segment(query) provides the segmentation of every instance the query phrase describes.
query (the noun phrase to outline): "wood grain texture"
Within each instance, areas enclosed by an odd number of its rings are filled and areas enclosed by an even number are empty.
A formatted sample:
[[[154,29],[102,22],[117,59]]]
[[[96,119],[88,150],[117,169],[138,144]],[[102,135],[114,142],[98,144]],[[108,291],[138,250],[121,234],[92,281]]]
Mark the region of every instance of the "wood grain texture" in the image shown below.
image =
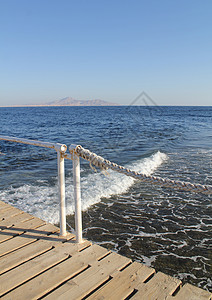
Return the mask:
[[[131,298],[129,299],[150,300],[160,299],[175,300],[207,300],[211,299],[211,293],[186,283],[182,288],[181,282],[177,279],[159,272],[155,274],[155,270],[137,262],[132,263],[130,259],[109,251],[104,248],[85,240],[80,244],[76,243],[75,234],[69,233],[64,237],[59,236],[59,228],[42,220],[15,208],[1,201],[0,202],[0,297],[3,299],[37,299],[40,297],[47,299],[81,299],[85,297],[91,300],[110,299],[110,300]]]
[[[87,248],[83,251],[74,255],[58,264],[54,267],[50,269],[31,280],[2,297],[2,299],[17,299],[15,300],[22,299],[20,300],[29,299],[35,299],[41,296],[50,291],[56,287],[62,282],[72,277],[87,268],[89,264],[105,255],[108,251],[105,249],[96,245],[91,245],[93,246]],[[27,291],[27,294],[24,292]]]
[[[77,299],[81,299],[87,295],[97,287],[107,280],[111,276],[118,272],[122,268],[126,266],[126,265],[130,263],[130,259],[124,257],[115,253],[110,254],[100,261],[96,261],[90,265],[92,266],[86,270],[82,273],[77,276],[73,279],[68,281],[54,292],[47,296],[45,299],[71,299],[69,298]]]
[[[134,262],[131,264],[121,272],[119,272],[104,286],[97,291],[92,295],[88,298],[94,300],[101,299],[112,299],[110,300],[117,299],[123,299],[125,298],[132,293],[132,292],[138,285],[142,283],[148,278],[155,272],[155,270],[140,263]]]
[[[167,300],[184,300],[182,299],[191,300],[208,300],[212,299],[212,293],[209,292],[192,285],[187,283],[180,289],[176,296],[168,297],[167,296]]]

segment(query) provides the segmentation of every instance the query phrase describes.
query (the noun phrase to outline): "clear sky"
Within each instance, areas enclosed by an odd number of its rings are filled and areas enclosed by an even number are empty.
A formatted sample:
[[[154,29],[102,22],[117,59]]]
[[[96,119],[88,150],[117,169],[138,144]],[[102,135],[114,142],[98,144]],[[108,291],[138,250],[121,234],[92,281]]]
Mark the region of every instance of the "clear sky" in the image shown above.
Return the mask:
[[[78,0],[0,0],[0,105],[8,105],[42,103],[70,96],[79,99],[100,99],[125,104],[131,103],[143,90],[159,105],[212,105],[212,0],[133,0],[129,1],[121,0]]]

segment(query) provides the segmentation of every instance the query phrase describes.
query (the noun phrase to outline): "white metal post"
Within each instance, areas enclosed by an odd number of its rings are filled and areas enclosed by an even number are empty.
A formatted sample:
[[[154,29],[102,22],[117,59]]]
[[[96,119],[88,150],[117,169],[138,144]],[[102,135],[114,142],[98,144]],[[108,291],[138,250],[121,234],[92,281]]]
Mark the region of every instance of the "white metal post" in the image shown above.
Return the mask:
[[[75,208],[75,225],[76,237],[76,241],[77,243],[81,243],[82,241],[82,222],[81,203],[81,198],[80,179],[80,160],[78,156],[73,152],[73,172],[74,190]]]
[[[58,166],[58,181],[59,189],[60,207],[60,234],[61,236],[65,236],[67,234],[66,229],[66,215],[65,196],[65,181],[64,162],[64,158],[62,152],[58,151],[57,150]]]

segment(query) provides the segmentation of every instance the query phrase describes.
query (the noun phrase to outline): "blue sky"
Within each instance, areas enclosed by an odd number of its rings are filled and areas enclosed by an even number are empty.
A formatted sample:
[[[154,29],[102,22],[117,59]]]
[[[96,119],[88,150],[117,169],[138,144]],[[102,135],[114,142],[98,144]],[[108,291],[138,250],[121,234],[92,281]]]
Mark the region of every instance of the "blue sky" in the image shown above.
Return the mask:
[[[212,105],[212,0],[167,0],[129,1],[109,0],[105,1],[39,0],[0,0],[0,105],[7,105],[43,103],[69,96],[79,99],[100,99],[128,105],[144,90],[158,105]]]

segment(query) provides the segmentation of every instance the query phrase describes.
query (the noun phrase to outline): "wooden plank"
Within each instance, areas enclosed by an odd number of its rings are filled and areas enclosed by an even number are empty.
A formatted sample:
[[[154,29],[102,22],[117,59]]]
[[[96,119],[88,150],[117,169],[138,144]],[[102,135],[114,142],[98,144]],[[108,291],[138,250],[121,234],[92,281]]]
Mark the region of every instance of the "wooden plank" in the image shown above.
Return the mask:
[[[15,236],[19,235],[20,234],[16,231],[8,231],[8,229],[4,229],[6,230],[2,230],[0,233],[0,243],[1,243],[14,237]]]
[[[29,239],[40,240],[44,242],[48,243],[55,247],[58,245],[62,244],[60,243],[70,242],[75,239],[75,235],[71,233],[67,233],[67,234],[65,237],[61,236],[59,236],[59,228],[51,224],[46,224],[44,225],[37,227],[39,228],[29,230],[20,236],[21,237],[22,237],[25,239]],[[17,240],[19,238],[17,237],[13,238]]]
[[[54,247],[60,251],[64,251],[62,252],[67,253],[72,256],[79,252],[83,250],[84,252],[84,249],[89,247],[93,244],[89,241],[85,240],[81,243],[80,244],[76,243],[76,240],[69,240],[64,243],[56,244],[54,241]],[[45,242],[46,244],[46,241]]]
[[[79,245],[61,244],[61,245],[32,259],[9,271],[0,276],[0,296],[10,290],[41,273],[62,261],[63,261],[71,255],[75,254],[83,245],[77,246]]]
[[[9,228],[8,231],[11,230],[11,231],[13,230],[22,232],[27,231],[27,232],[32,231],[32,232],[34,231],[36,232],[42,230],[41,227],[46,225],[46,222],[38,218],[34,217],[33,219],[28,220],[23,223],[24,222],[21,222],[12,227]]]
[[[23,234],[26,230],[31,229],[33,229],[46,223],[47,222],[40,220],[42,219],[36,218],[32,218],[34,219],[29,220],[24,223],[20,223],[16,226],[12,227],[9,228],[1,231],[0,234],[0,243],[4,241],[8,240],[14,237],[15,236]],[[21,225],[21,228],[18,226]]]
[[[2,212],[0,210],[0,219],[1,219],[5,218],[3,219],[9,218],[16,215],[23,213],[25,213],[19,209],[15,208],[12,207],[12,208]]]
[[[0,257],[15,250],[24,246],[31,243],[35,242],[36,239],[34,238],[29,239],[31,238],[25,239],[27,238],[20,236],[18,236],[5,242],[1,244],[0,251]]]
[[[2,257],[0,257],[0,274],[5,272],[20,265],[25,262],[26,262],[35,257],[49,250],[54,246],[56,247],[61,245],[62,243],[51,242],[51,241],[40,240],[28,245],[15,251],[8,254]],[[91,243],[91,242],[85,240],[82,244],[76,244],[73,246],[77,245],[77,247],[75,247],[76,252],[92,244]]]
[[[64,236],[59,236],[59,231],[61,230],[57,227],[49,223],[50,224],[43,225],[38,228],[29,230],[28,231],[24,233],[24,236],[28,238],[32,238],[30,237],[41,239],[44,241],[54,242],[54,245],[59,244],[63,242],[66,242],[70,240],[75,238],[75,235],[71,233],[67,233],[67,235],[63,237]],[[55,234],[52,234],[53,233]]]
[[[22,222],[35,218],[33,216],[27,213],[22,213],[24,214],[19,214],[8,219],[2,220],[0,222],[0,230],[2,230],[6,228],[8,228],[12,226],[14,226],[19,223]]]
[[[57,233],[59,230],[59,228],[51,224],[48,224],[40,226],[31,232],[27,232],[20,237],[24,237],[24,239],[15,237],[12,243],[5,242],[3,245],[4,247],[4,256],[0,258],[0,273],[7,271],[10,268],[15,267],[15,265],[19,265],[25,261],[29,260],[27,256],[28,254],[31,258],[36,256],[37,251],[45,252],[47,248],[50,249],[59,245],[63,242],[70,243],[69,239],[73,239],[74,235],[69,233],[66,237],[60,237],[56,234],[52,234],[55,232]],[[86,241],[78,247],[78,250],[91,244],[91,242]],[[38,239],[40,239],[36,243],[32,243]],[[29,243],[25,242],[29,241]],[[0,251],[1,253],[1,248]]]
[[[0,212],[0,216],[3,217],[5,216],[3,214],[5,213],[6,215],[6,212],[10,210],[11,211],[19,211],[20,213],[20,210],[22,214],[23,212],[23,211],[17,208],[10,205],[4,205],[6,206],[2,206]]]
[[[165,274],[161,272],[159,272],[154,275],[152,279],[146,283],[142,283],[135,288],[139,290],[138,291],[131,299],[135,300],[136,299],[142,300],[151,299],[163,300],[167,298],[168,296],[173,294],[176,289],[180,286],[181,282],[181,281],[177,279]]]
[[[15,250],[33,242],[38,239],[38,234],[36,237],[36,234],[32,235],[26,233],[19,236],[17,236],[2,243],[1,242],[0,252],[0,256],[4,255]],[[45,224],[45,222],[39,219],[35,218],[35,219],[27,221],[26,223],[28,223],[28,228],[37,228]]]
[[[208,300],[212,299],[212,293],[209,292],[200,288],[199,288],[187,283],[187,284],[184,285],[174,297],[172,296],[167,297],[167,300],[184,300],[182,299],[191,300]]]
[[[143,282],[152,275],[155,271],[154,269],[146,266],[140,263],[134,262],[131,264],[126,268],[122,271],[118,273],[105,285],[99,290],[97,291],[88,298],[94,300],[101,299],[108,299],[112,300],[119,299],[124,299],[131,294],[137,285]]]
[[[49,243],[46,242],[44,245],[45,240],[41,240],[40,242],[34,243],[27,246],[9,254],[5,255],[4,256],[0,258],[0,273],[2,273],[13,267],[26,261],[34,257],[43,252],[47,251],[47,250],[52,248],[52,246],[56,244],[55,242]],[[46,235],[50,233],[58,232],[59,228],[51,224],[45,224],[47,225],[40,226],[37,230],[38,237],[41,236],[41,237]]]
[[[17,225],[9,229],[7,230],[12,230],[12,228],[16,231],[24,232],[25,233],[21,236],[29,237],[33,237],[37,238],[39,237],[46,236],[52,233],[57,232],[59,231],[58,227],[55,226],[51,224],[46,224],[46,222],[38,218],[34,218],[34,219],[26,221],[27,222],[17,224]]]
[[[81,299],[87,295],[96,288],[104,282],[111,276],[115,274],[119,270],[129,264],[131,260],[115,253],[110,254],[100,261],[95,261],[92,265],[91,263],[91,268],[89,268],[85,271],[77,276],[73,279],[68,281],[63,285],[47,296],[45,299],[76,299]]]
[[[4,273],[9,270],[43,253],[52,248],[52,244],[45,243],[42,241],[38,241],[36,242],[28,245],[23,248],[21,248],[4,256],[0,257],[0,274]]]
[[[90,246],[90,242],[85,240],[83,244],[76,244],[74,240],[74,235],[69,233],[66,237],[62,237],[58,236],[59,228],[43,221],[19,210],[1,201],[0,202],[0,275],[0,294],[4,295],[2,299],[32,299],[40,297],[44,297],[47,299],[81,299],[97,288],[93,294],[89,296],[89,299],[124,299],[129,296],[133,299],[156,299],[179,300],[183,299],[190,300],[211,300],[212,294],[199,288],[186,284],[179,290],[175,296],[172,295],[180,285],[181,281],[159,272],[145,284],[144,281],[153,274],[154,270],[143,265],[135,262],[126,267],[123,271],[119,270],[128,264],[130,260],[114,253],[110,253],[105,249],[96,245]],[[137,293],[132,295],[133,290]],[[109,281],[105,283],[109,277]]]
[[[5,207],[9,207],[7,206],[13,207],[7,203],[6,203],[2,201],[0,201],[0,208]]]
[[[10,209],[13,209],[13,207],[8,205],[9,206],[4,205],[6,206],[1,206],[0,209],[1,214],[2,213]]]
[[[18,287],[1,298],[4,299],[14,299],[18,300],[19,299],[23,300],[34,299],[40,297],[70,278],[82,271],[86,269],[90,263],[99,259],[108,253],[108,251],[102,247],[95,245],[90,246],[92,247],[87,248],[81,252],[76,254],[50,269],[22,285]]]
[[[4,274],[0,277],[0,297],[3,293],[7,292],[12,289],[35,276],[46,270],[51,267],[68,258],[69,254],[62,251],[58,251],[59,246],[56,248],[51,250],[35,258]]]

